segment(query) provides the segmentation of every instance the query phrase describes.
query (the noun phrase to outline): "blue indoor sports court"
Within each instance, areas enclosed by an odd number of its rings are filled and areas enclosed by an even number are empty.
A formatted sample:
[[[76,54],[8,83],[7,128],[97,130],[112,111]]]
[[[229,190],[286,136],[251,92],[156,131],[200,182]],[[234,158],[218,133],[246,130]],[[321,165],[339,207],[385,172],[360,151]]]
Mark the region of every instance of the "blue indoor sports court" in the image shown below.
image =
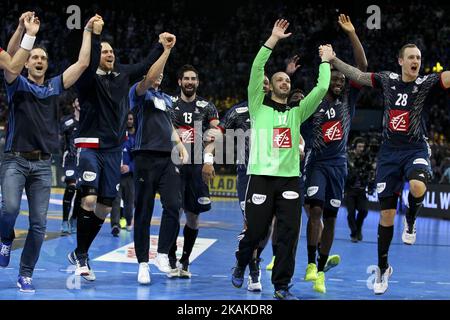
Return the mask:
[[[263,292],[259,293],[246,291],[246,282],[241,289],[234,288],[230,282],[231,269],[234,265],[234,252],[242,225],[242,219],[238,204],[234,199],[216,198],[211,211],[201,215],[201,227],[190,268],[193,275],[191,279],[168,278],[151,264],[151,285],[145,286],[137,284],[137,263],[134,256],[132,232],[122,230],[119,237],[112,237],[108,219],[90,250],[91,265],[97,276],[97,281],[88,282],[74,274],[74,267],[69,264],[66,257],[76,244],[76,235],[60,236],[62,202],[62,193],[56,189],[52,194],[48,217],[47,235],[33,278],[36,289],[35,294],[20,293],[16,285],[21,249],[28,225],[26,196],[22,197],[22,210],[16,225],[16,239],[10,265],[5,269],[0,269],[0,299],[17,300],[150,300],[265,300],[272,299],[273,289],[270,280],[271,272],[264,269],[262,273]],[[370,266],[376,263],[378,213],[370,211],[363,228],[364,240],[355,244],[350,241],[345,208],[341,208],[337,221],[336,236],[332,252],[341,256],[341,264],[327,273],[327,294],[320,294],[312,291],[312,283],[302,280],[306,265],[306,217],[303,213],[303,225],[297,253],[296,271],[293,280],[292,292],[303,300],[343,300],[364,299],[389,300],[394,299],[435,300],[450,299],[450,221],[430,218],[419,218],[417,222],[417,243],[410,247],[401,242],[402,216],[397,216],[394,237],[390,252],[390,263],[394,269],[386,294],[377,297],[367,288],[373,278]],[[159,227],[161,207],[157,200],[151,233],[151,259],[155,249]],[[270,243],[263,254],[263,268],[271,261],[271,248]]]

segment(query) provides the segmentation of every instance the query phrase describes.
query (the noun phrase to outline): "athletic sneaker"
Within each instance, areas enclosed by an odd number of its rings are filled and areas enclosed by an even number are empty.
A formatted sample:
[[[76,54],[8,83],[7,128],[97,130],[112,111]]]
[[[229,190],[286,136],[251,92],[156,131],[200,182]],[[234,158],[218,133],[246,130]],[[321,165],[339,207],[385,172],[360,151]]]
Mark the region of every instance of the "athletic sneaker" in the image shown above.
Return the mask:
[[[67,221],[63,221],[62,223],[61,230],[61,234],[62,236],[69,235],[70,233],[69,222]]]
[[[138,283],[143,284],[150,284],[151,280],[149,266],[147,262],[143,262],[139,264],[138,279]]]
[[[115,226],[117,225],[113,226],[111,230],[111,234],[115,237],[119,237],[120,231],[120,230],[119,226]]]
[[[326,293],[325,280],[325,273],[321,271],[317,273],[317,278],[314,282],[313,289],[317,292],[322,293]]]
[[[87,255],[76,255],[75,251],[73,251],[68,255],[68,259],[71,264],[76,266],[75,273],[75,275],[79,275],[82,276],[85,280],[90,281],[95,281],[96,277],[94,272],[91,268],[89,264],[89,259]]]
[[[403,219],[403,222],[404,226],[402,236],[402,240],[405,244],[412,245],[416,242],[416,222],[415,220],[413,226],[409,227],[405,216]]]
[[[180,272],[177,266],[177,262],[176,259],[169,259],[169,264],[171,269],[170,272],[166,274],[168,278],[180,277]]]
[[[155,259],[155,264],[161,272],[168,273],[171,271],[171,268],[169,263],[168,254],[158,253]]]
[[[373,288],[375,294],[380,295],[380,294],[384,294],[388,288],[388,281],[391,276],[393,272],[393,269],[390,265],[383,274],[378,277],[375,281]]]
[[[273,256],[271,262],[266,266],[266,270],[271,271],[272,271],[274,265],[275,257],[276,256]]]
[[[304,280],[307,281],[315,281],[317,278],[317,265],[314,263],[309,263],[307,266]]]
[[[249,267],[250,271],[248,279],[248,288],[247,286],[248,291],[257,292],[258,292],[262,291],[261,276],[260,263],[260,259],[253,259],[250,264]]]
[[[299,300],[298,298],[291,293],[290,293],[289,289],[281,289],[275,291],[273,297],[278,300]]]
[[[35,288],[33,284],[32,283],[32,277],[18,276],[17,285],[19,287],[19,291],[22,292],[29,293],[33,293],[35,292]]]
[[[180,261],[178,264],[179,273],[179,277],[185,279],[190,279],[192,276],[191,272],[189,270],[189,262],[187,261]]]
[[[233,269],[232,278],[232,282],[233,286],[237,288],[241,288],[243,284],[244,280],[244,276],[245,268],[243,268],[239,266],[236,264],[236,265]]]
[[[335,267],[340,263],[340,256],[338,255],[333,255],[329,256],[326,263],[324,267],[324,272],[326,272]]]
[[[121,229],[125,229],[127,225],[126,219],[123,217],[121,218],[120,219],[119,224]]]
[[[10,261],[10,256],[12,244],[12,242],[0,242],[0,267],[4,267],[4,268],[8,266]]]

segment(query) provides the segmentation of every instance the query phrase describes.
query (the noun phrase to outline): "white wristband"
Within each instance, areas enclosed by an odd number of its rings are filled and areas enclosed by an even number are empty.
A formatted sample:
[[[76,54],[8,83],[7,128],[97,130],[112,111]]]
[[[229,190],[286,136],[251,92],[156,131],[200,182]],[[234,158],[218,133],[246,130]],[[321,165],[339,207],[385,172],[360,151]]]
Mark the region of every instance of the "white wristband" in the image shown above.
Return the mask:
[[[204,163],[207,164],[213,164],[214,162],[214,157],[212,153],[205,153],[204,156]]]
[[[24,49],[30,51],[33,49],[34,43],[36,38],[35,36],[31,36],[27,34],[26,33],[23,37],[20,47]]]

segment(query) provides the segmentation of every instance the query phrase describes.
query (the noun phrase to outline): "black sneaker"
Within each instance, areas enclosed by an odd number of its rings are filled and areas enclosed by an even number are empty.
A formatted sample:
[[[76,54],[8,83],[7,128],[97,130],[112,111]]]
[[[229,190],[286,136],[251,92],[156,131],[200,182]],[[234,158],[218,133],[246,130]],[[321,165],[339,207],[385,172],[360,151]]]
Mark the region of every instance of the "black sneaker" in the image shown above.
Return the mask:
[[[240,267],[237,263],[236,265],[233,269],[232,278],[232,282],[233,286],[237,288],[241,288],[243,284],[244,280],[244,276],[245,268]]]
[[[285,288],[287,289],[283,289],[277,290],[275,291],[273,297],[278,300],[299,300],[299,298],[292,294],[289,290],[289,288]]]
[[[115,237],[119,237],[120,231],[120,230],[119,226],[113,226],[111,232],[111,234]]]

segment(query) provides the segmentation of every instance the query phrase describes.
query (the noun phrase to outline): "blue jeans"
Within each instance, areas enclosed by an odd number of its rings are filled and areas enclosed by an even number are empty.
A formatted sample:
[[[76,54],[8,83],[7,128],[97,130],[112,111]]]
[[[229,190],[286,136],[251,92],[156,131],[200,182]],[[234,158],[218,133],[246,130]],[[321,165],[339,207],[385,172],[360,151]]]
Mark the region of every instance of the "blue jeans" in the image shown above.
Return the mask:
[[[29,212],[29,229],[22,253],[20,265],[19,275],[23,276],[32,277],[33,271],[39,257],[41,247],[44,240],[46,230],[47,216],[51,187],[51,160],[29,161],[21,157],[6,153],[1,166],[0,171],[2,198],[2,204],[0,214],[0,233],[2,242],[11,242],[15,237],[14,229],[15,223],[20,211],[21,199],[24,187],[28,198]]]

